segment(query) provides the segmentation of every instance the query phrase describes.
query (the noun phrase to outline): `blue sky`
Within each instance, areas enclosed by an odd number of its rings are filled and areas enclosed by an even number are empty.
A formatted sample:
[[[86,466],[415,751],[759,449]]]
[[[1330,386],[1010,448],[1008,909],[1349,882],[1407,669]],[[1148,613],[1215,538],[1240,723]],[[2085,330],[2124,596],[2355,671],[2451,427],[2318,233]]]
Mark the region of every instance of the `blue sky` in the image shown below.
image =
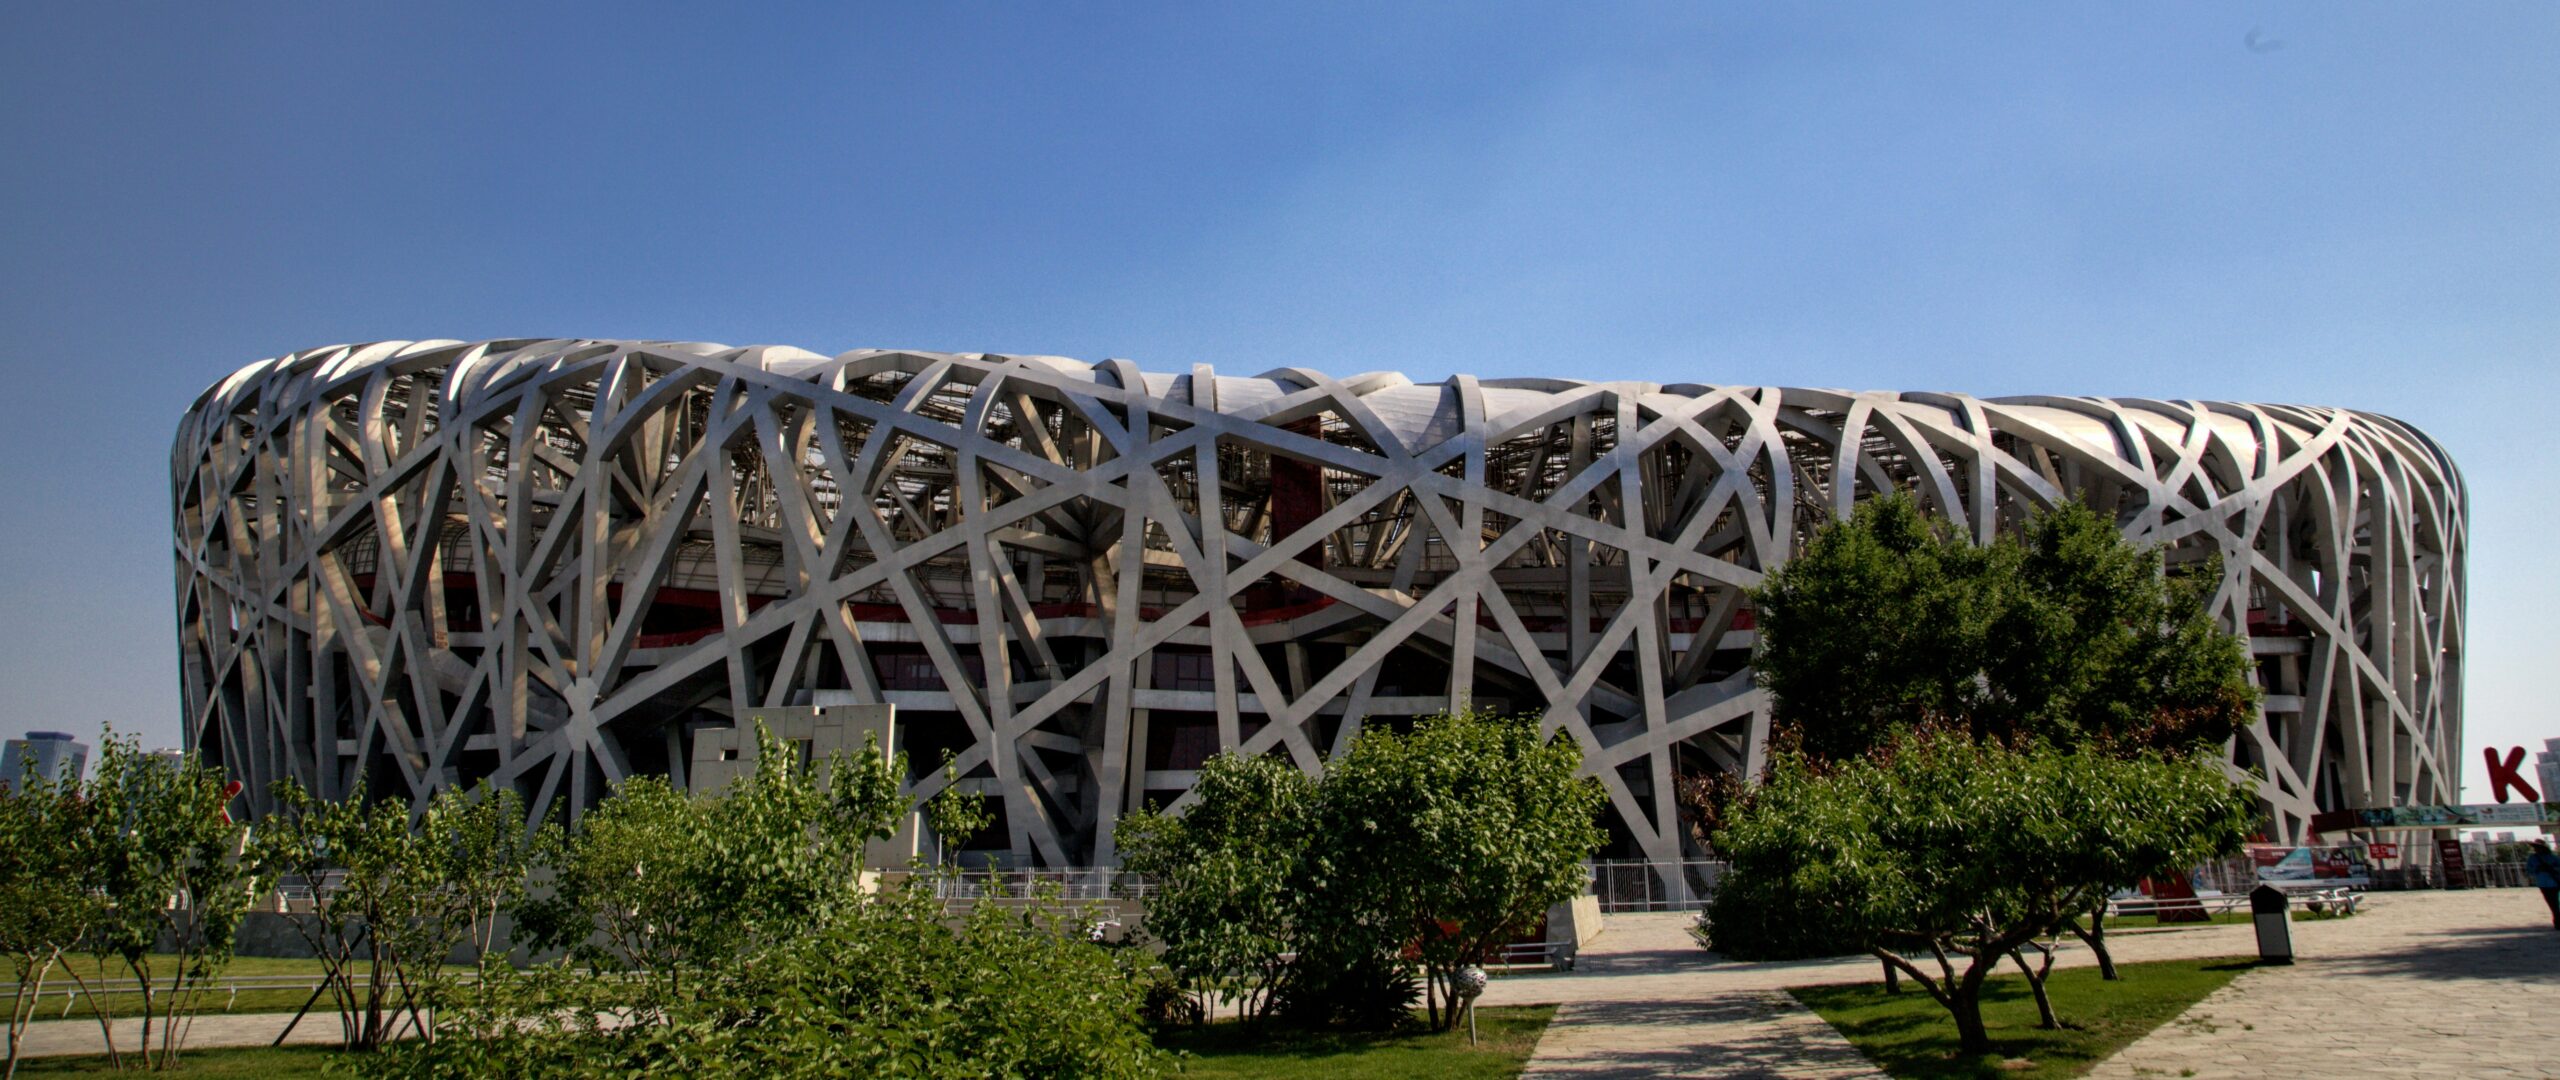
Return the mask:
[[[2310,402],[2383,410],[2431,431],[2465,468],[2473,491],[2468,739],[2475,748],[2560,736],[2548,675],[2560,653],[2550,538],[2560,534],[2548,409],[2560,392],[2560,9],[2546,2],[2404,9],[2360,4],[1906,7],[1109,4],[712,7],[10,3],[0,16],[0,729],[118,727],[174,743],[177,708],[166,473],[174,422],[198,391],[242,362],[312,345],[391,337],[604,336],[1131,357],[1146,366],[1523,375]],[[2487,797],[2477,749],[2467,750],[2472,798]]]

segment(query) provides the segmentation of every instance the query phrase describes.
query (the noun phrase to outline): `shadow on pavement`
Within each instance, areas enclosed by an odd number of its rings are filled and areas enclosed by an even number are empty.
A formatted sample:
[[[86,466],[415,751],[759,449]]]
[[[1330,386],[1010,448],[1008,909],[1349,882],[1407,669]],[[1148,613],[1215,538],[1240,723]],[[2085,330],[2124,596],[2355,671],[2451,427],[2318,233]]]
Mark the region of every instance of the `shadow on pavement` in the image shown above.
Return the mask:
[[[2560,934],[2544,924],[2513,927],[2470,928],[2432,933],[2411,946],[2319,961],[2324,966],[2342,973],[2399,976],[2446,980],[2494,980],[2560,985]]]

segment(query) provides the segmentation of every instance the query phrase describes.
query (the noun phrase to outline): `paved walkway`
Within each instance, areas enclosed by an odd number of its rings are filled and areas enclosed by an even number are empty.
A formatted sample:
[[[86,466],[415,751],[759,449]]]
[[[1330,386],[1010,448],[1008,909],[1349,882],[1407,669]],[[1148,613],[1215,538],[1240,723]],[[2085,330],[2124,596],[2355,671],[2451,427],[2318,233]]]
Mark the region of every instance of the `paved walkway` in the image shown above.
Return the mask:
[[[1559,1010],[1537,1046],[1524,1076],[1595,1080],[1663,1076],[1868,1078],[1881,1076],[1837,1032],[1782,991],[1758,984],[1771,968],[1793,972],[1798,981],[1857,980],[1865,965],[1746,965],[1724,962],[1702,949],[1688,933],[1693,915],[1617,915],[1606,920],[1606,931],[1582,952],[1573,973],[1510,977],[1493,982],[1483,1000],[1490,1004],[1558,1002]]]
[[[2560,1077],[2560,937],[2531,889],[2496,889],[2466,892],[2375,895],[2370,913],[2350,920],[2294,924],[2297,964],[2253,969],[2093,1071],[2093,1077],[2254,1077],[2344,1080],[2371,1077]]]
[[[2532,1026],[2560,1020],[2560,934],[2548,929],[2537,896],[2526,890],[2373,894],[2358,918],[2293,924],[2301,964],[2254,970],[2096,1071],[2105,1077],[2301,1076],[2327,1080],[2424,1075],[2560,1077],[2560,1055]],[[1589,1078],[1650,1076],[1861,1077],[1877,1075],[1837,1033],[1783,992],[1785,987],[1877,981],[1881,973],[1873,960],[1849,959],[1763,964],[1733,962],[1702,950],[1687,935],[1687,915],[1612,916],[1574,972],[1497,978],[1483,1000],[1494,1005],[1553,1003],[1561,1006],[1530,1063],[1528,1075]],[[2243,924],[2191,929],[2110,933],[2108,942],[2118,962],[2255,955],[2254,931]],[[2093,965],[2095,957],[2074,942],[2059,953],[2057,967]]]
[[[194,1018],[186,1029],[180,1055],[194,1049],[269,1046],[292,1018],[292,1013],[261,1013],[239,1014],[207,1013]],[[29,1025],[21,1056],[29,1058],[71,1055],[104,1055],[105,1048],[96,1019],[38,1021]],[[286,1039],[286,1045],[336,1044],[343,1038],[338,1015],[324,1004],[303,1018]],[[142,1024],[139,1017],[115,1020],[116,1046],[128,1056],[137,1050]],[[154,1025],[155,1044],[160,1030]]]

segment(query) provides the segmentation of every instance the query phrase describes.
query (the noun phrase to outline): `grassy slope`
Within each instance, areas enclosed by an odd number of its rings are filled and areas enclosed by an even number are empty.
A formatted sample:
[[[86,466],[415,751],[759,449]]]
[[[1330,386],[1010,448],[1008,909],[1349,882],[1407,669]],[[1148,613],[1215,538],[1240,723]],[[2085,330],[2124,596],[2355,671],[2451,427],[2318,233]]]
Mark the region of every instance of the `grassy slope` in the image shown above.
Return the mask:
[[[1945,1010],[1922,990],[1908,987],[1900,994],[1888,994],[1881,985],[1799,988],[1791,992],[1844,1034],[1864,1055],[1889,1074],[1902,1078],[2064,1077],[2081,1075],[2137,1038],[2177,1016],[2251,966],[2253,961],[2226,958],[2122,964],[2123,980],[2102,982],[2094,968],[2056,969],[2047,985],[2062,1029],[2039,1031],[2033,997],[2023,978],[2014,974],[1985,983],[1982,1011],[1996,1052],[1978,1059],[1958,1057],[1955,1029]],[[2026,1059],[2032,1066],[2002,1065],[2011,1059]]]
[[[1168,1032],[1158,1040],[1161,1046],[1188,1053],[1180,1075],[1187,1078],[1253,1078],[1257,1080],[1399,1078],[1405,1077],[1506,1078],[1517,1076],[1555,1010],[1550,1006],[1482,1009],[1478,1019],[1479,1046],[1469,1047],[1464,1027],[1444,1034],[1402,1033],[1384,1035],[1306,1032],[1234,1023]]]

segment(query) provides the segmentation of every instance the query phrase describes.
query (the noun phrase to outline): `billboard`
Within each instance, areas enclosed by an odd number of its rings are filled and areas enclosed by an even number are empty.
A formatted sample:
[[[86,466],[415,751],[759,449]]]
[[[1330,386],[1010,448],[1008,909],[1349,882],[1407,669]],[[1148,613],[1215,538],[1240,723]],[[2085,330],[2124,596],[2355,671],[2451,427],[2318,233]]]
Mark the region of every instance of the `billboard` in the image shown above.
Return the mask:
[[[2250,845],[2246,851],[2255,865],[2258,881],[2281,885],[2364,886],[2370,884],[2369,867],[2361,853],[2351,848],[2333,847],[2290,847],[2270,845]]]
[[[2357,829],[2437,829],[2493,827],[2560,827],[2560,802],[2519,802],[2502,804],[2414,805],[2324,812],[2314,816],[2310,826],[2316,834]]]

